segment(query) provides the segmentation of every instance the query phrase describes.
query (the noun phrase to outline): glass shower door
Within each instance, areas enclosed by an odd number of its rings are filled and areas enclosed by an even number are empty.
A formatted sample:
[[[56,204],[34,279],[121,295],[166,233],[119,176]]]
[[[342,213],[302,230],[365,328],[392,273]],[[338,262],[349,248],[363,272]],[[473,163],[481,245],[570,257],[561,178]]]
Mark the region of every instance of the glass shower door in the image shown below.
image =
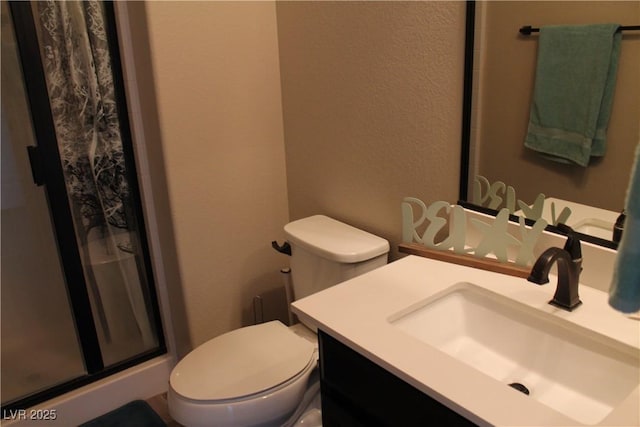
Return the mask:
[[[73,227],[97,332],[103,364],[107,367],[158,347],[160,343],[152,315],[149,276],[143,257],[142,220],[134,202],[135,177],[132,159],[127,156],[125,116],[117,99],[117,76],[113,65],[115,53],[108,23],[108,9],[102,1],[74,1],[31,2],[53,124]]]
[[[1,83],[2,91],[1,116],[1,246],[1,356],[2,400],[4,404],[86,374],[55,241],[44,188],[33,185],[26,147],[35,143],[22,75],[18,59],[13,28],[6,2],[2,1],[1,13],[2,33]]]
[[[1,293],[2,418],[166,353],[146,236],[121,73],[113,3],[93,0],[80,1],[2,2],[2,110]]]

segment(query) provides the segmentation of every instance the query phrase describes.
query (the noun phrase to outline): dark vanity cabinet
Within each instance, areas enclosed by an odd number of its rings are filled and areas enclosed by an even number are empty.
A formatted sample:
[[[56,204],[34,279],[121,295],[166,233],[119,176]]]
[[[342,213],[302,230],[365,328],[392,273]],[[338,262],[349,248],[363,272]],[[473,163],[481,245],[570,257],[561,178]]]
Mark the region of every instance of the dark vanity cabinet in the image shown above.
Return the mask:
[[[324,332],[318,331],[320,354],[320,366],[323,426],[329,427],[342,426],[349,427],[364,426],[368,427],[375,426],[474,426],[475,424],[423,393]]]

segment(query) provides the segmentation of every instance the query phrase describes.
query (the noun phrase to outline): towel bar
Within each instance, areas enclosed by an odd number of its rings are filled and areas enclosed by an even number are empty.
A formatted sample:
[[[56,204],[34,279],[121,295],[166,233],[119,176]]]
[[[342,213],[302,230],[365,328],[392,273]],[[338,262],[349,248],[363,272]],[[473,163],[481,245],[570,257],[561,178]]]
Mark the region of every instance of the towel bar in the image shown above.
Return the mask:
[[[524,26],[519,29],[520,34],[528,36],[529,35],[536,32],[539,32],[540,30],[539,28],[535,28],[529,25],[528,26]],[[629,31],[640,30],[640,25],[635,25],[633,26],[620,26],[618,30],[619,31]]]

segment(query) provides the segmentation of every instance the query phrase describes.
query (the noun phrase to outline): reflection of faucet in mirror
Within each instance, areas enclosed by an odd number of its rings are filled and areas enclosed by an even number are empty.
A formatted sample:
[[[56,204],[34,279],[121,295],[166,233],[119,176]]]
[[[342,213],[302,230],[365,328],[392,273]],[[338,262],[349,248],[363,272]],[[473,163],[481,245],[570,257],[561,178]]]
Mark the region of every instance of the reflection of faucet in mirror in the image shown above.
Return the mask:
[[[623,210],[618,217],[614,225],[613,233],[613,237],[612,239],[614,243],[619,243],[621,240],[624,228],[624,224],[626,219],[626,212],[627,211]]]
[[[571,218],[566,222],[582,234],[595,235],[600,239],[585,240],[613,248],[613,225],[624,203],[624,196],[640,126],[640,82],[637,78],[637,70],[640,65],[640,37],[636,31],[623,32],[616,87],[607,136],[607,152],[605,156],[591,162],[588,168],[556,164],[528,151],[521,142],[526,135],[536,70],[539,33],[524,38],[517,32],[521,26],[530,24],[539,27],[550,25],[619,22],[625,25],[638,23],[629,21],[629,17],[640,15],[640,2],[611,1],[557,2],[493,2],[476,2],[475,49],[468,50],[469,60],[475,66],[468,69],[473,88],[467,94],[476,120],[474,128],[469,127],[469,155],[468,172],[463,178],[471,189],[476,175],[483,175],[491,181],[503,181],[515,188],[519,199],[531,202],[540,192],[558,199],[556,207],[559,214],[566,205],[572,209]],[[581,216],[569,205],[560,200],[609,212],[613,217]],[[461,193],[461,200],[470,201],[470,194]],[[542,215],[550,223],[552,218]],[[606,228],[601,221],[609,223]]]

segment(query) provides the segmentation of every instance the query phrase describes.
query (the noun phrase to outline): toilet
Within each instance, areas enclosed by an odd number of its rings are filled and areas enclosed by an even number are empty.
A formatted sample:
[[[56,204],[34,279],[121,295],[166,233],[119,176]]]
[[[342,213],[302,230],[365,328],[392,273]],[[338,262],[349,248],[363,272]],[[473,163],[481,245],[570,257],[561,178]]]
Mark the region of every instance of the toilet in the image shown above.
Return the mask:
[[[216,337],[197,347],[177,364],[170,375],[168,398],[169,411],[174,420],[188,427],[209,426],[233,427],[268,426],[298,426],[319,425],[319,387],[317,369],[318,352],[315,333],[305,325],[299,324],[288,327],[278,320],[235,330]],[[300,299],[386,264],[389,245],[387,241],[377,236],[322,215],[317,215],[288,223],[284,228],[287,240],[291,247],[291,276],[294,299]]]

